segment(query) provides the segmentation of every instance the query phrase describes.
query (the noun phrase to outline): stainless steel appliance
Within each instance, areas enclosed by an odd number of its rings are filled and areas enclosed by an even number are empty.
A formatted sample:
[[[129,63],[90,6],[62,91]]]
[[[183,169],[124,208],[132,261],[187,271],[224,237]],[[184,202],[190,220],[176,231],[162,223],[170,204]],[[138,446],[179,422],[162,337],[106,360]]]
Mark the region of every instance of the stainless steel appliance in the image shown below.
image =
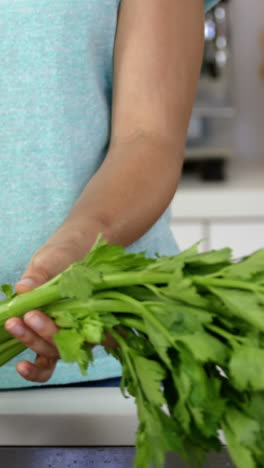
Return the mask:
[[[224,164],[234,153],[233,135],[234,135],[233,125],[235,112],[231,90],[232,66],[231,37],[229,19],[229,0],[221,2],[206,15],[205,22],[205,46],[204,59],[194,108],[190,123],[186,145],[186,151],[185,168],[190,167],[198,168],[201,176],[205,180],[223,180],[225,176]]]

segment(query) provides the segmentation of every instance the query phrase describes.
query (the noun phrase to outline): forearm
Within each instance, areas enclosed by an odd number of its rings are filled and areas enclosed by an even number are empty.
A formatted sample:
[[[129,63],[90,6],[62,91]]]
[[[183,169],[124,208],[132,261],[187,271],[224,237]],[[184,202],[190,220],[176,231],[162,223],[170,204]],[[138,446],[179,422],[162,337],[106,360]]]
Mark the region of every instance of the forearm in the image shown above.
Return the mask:
[[[84,255],[90,248],[99,232],[103,232],[105,237],[111,242],[128,246],[144,234],[163,213],[175,193],[181,172],[185,141],[201,66],[204,39],[203,0],[189,0],[185,2],[177,2],[166,0],[166,7],[161,0],[153,3],[149,0],[145,2],[126,0],[121,5],[115,48],[114,82],[111,127],[111,144],[104,162],[93,178],[89,182],[66,219],[48,242],[73,242],[79,246],[78,255]],[[186,36],[185,31],[191,32]]]
[[[48,242],[55,242],[65,236],[65,240],[75,241],[81,244],[82,254],[88,251],[99,232],[103,232],[105,238],[112,242],[127,246],[143,235],[155,222],[168,206],[176,190],[182,168],[183,152],[183,145],[178,147],[160,139],[142,135],[130,141],[112,145],[104,162],[101,167],[87,185],[64,222]]]

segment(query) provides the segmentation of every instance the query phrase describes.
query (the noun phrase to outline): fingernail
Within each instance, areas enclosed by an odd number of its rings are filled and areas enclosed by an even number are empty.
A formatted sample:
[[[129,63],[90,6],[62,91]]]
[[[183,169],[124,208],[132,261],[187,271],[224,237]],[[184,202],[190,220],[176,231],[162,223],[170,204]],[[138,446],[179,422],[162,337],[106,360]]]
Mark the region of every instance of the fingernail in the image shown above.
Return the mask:
[[[27,315],[27,323],[33,328],[37,330],[44,328],[44,322],[42,318],[37,315],[33,313],[32,312],[32,316],[29,312]]]
[[[15,323],[15,324],[8,326],[8,330],[10,331],[17,336],[23,336],[25,331],[24,327],[19,324]]]
[[[19,281],[18,281],[17,285],[18,284],[26,286],[31,287],[35,285],[35,281],[33,279],[29,278],[25,278]]]

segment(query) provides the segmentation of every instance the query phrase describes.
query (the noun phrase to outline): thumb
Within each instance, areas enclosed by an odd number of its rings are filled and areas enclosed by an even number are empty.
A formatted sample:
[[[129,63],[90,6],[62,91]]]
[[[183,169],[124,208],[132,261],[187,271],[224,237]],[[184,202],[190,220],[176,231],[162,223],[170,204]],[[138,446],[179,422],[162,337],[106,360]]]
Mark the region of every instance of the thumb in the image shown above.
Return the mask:
[[[48,281],[68,267],[74,260],[73,255],[70,249],[60,248],[56,246],[47,245],[38,250],[32,257],[26,269],[17,283],[15,287],[17,293],[23,293],[42,285],[43,284]]]

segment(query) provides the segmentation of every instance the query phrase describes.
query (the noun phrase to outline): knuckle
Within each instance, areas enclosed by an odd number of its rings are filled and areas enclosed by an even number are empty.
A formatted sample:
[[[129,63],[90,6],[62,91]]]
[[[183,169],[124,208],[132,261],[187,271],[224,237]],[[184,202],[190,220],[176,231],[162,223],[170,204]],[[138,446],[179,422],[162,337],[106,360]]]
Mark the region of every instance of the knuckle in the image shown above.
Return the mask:
[[[56,348],[52,347],[51,346],[47,354],[48,358],[53,360],[57,360],[58,358],[58,353]]]
[[[22,340],[24,344],[30,348],[33,348],[37,347],[38,343],[38,339],[33,335],[30,333],[24,333],[26,334],[22,337],[21,338],[21,342]]]
[[[46,382],[50,377],[50,376],[48,377],[44,375],[40,371],[36,370],[38,371],[34,371],[30,377],[28,377],[28,380],[39,383]]]
[[[40,375],[38,376],[36,381],[40,383],[42,383],[46,382],[50,379],[51,375],[45,376],[47,375]]]
[[[31,374],[28,379],[32,381],[42,383],[46,382],[50,379],[52,375],[56,365],[57,359],[45,357],[42,354],[41,358],[37,359]]]
[[[56,334],[57,330],[46,329],[46,330],[42,331],[44,332],[40,334],[41,338],[44,340],[51,346],[55,349],[56,349],[56,345],[53,339],[53,335]]]
[[[51,274],[49,270],[49,266],[46,264],[45,259],[40,253],[36,253],[32,258],[30,263],[30,267],[40,275],[44,280],[44,281],[48,281],[51,277]]]

